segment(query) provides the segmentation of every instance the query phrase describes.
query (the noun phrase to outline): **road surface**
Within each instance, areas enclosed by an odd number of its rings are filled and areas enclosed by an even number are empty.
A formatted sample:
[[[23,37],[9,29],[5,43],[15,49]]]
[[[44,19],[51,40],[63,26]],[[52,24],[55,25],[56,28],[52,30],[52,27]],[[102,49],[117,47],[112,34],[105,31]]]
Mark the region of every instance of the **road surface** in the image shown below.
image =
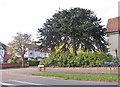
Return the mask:
[[[39,85],[38,86],[42,85],[43,87],[43,85],[50,86],[50,87],[54,85],[85,85],[83,86],[87,85],[85,86],[90,85],[101,85],[101,86],[102,87],[102,85],[107,85],[106,86],[108,85],[112,87],[118,87],[117,85],[119,84],[116,82],[107,82],[91,81],[86,81],[70,80],[66,80],[53,78],[47,77],[33,76],[30,74],[42,73],[38,71],[37,67],[30,67],[28,68],[20,68],[10,69],[6,69],[0,70],[2,76],[1,76],[2,78],[0,84],[1,85],[9,85],[9,86],[11,85],[16,87],[20,85],[30,85],[28,86],[33,85],[37,85],[35,86]]]

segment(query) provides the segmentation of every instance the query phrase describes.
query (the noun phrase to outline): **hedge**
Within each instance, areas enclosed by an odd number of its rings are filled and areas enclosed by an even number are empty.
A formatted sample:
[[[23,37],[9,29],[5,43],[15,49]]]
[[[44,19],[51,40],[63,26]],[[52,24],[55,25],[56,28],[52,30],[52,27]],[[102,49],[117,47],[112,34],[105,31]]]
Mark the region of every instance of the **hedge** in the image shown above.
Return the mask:
[[[29,64],[29,66],[35,66],[39,65],[39,61],[35,60],[29,60],[27,61]]]
[[[70,53],[66,52],[59,52],[55,53],[51,53],[53,54],[48,58],[40,63],[40,64],[44,64],[46,66],[51,66],[66,67],[74,67],[89,66],[103,66],[103,63],[106,62],[111,62],[113,57],[109,54],[95,53],[81,53],[76,56],[74,56]]]

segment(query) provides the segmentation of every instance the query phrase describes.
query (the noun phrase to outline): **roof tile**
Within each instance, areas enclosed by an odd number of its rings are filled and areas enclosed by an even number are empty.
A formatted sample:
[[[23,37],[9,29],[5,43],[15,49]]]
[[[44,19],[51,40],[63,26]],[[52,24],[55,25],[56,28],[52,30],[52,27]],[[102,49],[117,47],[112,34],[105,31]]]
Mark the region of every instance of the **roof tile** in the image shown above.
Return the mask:
[[[120,31],[120,17],[118,17],[114,18],[108,19],[107,28],[107,32],[111,32]]]

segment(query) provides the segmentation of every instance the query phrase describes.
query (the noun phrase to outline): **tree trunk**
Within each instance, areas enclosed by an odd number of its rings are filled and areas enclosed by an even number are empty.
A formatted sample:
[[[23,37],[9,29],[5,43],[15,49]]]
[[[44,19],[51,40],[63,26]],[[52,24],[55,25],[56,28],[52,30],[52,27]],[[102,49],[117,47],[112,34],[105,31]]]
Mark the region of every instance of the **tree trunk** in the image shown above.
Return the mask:
[[[77,56],[77,52],[75,46],[73,46],[73,52],[74,56]]]
[[[25,67],[25,62],[24,55],[22,55],[22,67]]]
[[[72,42],[73,48],[73,55],[76,56],[77,56],[77,49],[74,37]]]

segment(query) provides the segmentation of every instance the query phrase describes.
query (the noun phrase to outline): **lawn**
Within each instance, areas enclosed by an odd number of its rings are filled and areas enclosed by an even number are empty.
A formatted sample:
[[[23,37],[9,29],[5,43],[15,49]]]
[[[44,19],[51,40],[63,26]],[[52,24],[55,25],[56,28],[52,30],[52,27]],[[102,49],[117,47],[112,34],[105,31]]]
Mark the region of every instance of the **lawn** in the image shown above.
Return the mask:
[[[112,82],[113,81],[117,82],[118,80],[118,76],[85,76],[73,74],[68,74],[54,73],[42,73],[40,74],[31,74],[34,76],[39,76],[52,77],[62,78],[66,80],[78,80],[91,81],[107,81]]]

